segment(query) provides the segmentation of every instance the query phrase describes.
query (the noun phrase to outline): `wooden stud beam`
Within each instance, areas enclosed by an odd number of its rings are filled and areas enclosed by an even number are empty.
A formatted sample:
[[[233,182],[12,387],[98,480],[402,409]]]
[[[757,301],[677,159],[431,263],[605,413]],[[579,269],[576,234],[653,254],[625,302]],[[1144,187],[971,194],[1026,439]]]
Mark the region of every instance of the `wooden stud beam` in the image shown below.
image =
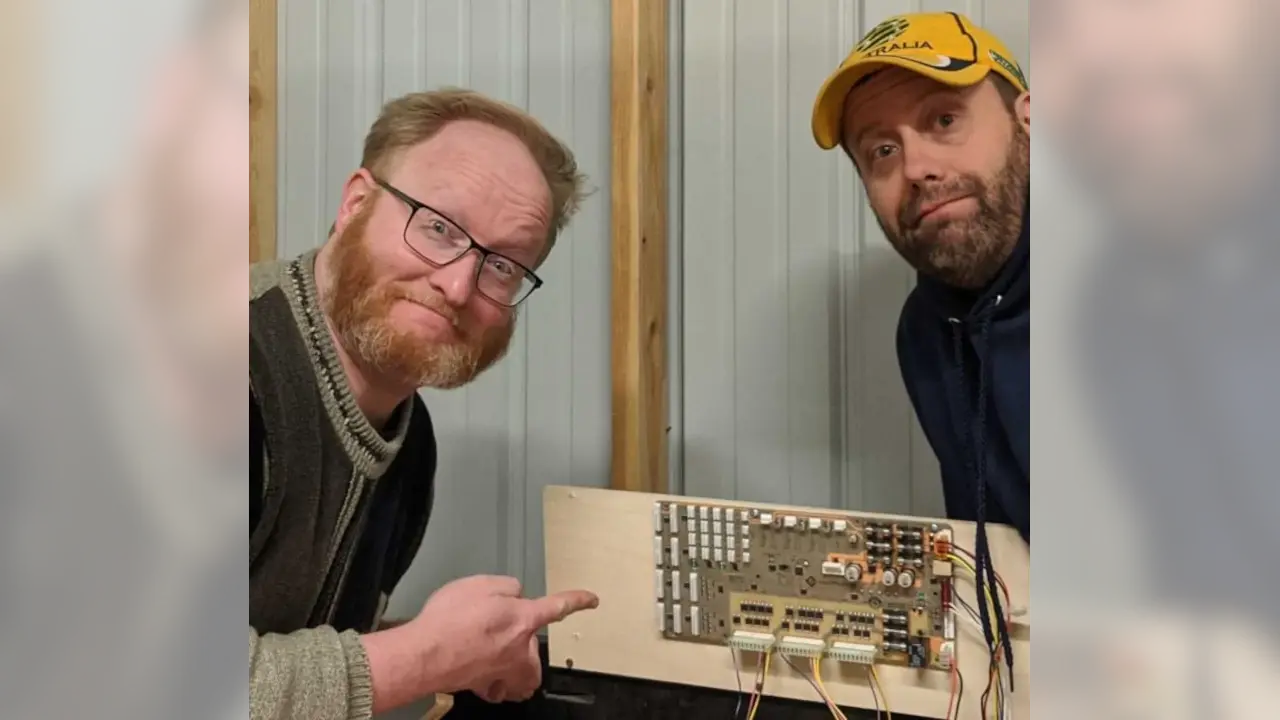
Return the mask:
[[[38,155],[47,138],[43,132],[47,126],[42,117],[48,107],[41,68],[48,69],[48,59],[38,44],[47,31],[46,10],[41,3],[16,2],[0,4],[0,93],[13,101],[0,115],[0,208],[22,208],[38,191],[45,178],[41,176]]]
[[[612,85],[612,488],[649,492],[665,492],[667,488],[667,151],[667,3],[663,0],[612,0],[612,32],[611,47]]]
[[[277,181],[276,157],[277,147],[277,0],[251,0],[250,17],[250,262],[274,259],[276,255]]]

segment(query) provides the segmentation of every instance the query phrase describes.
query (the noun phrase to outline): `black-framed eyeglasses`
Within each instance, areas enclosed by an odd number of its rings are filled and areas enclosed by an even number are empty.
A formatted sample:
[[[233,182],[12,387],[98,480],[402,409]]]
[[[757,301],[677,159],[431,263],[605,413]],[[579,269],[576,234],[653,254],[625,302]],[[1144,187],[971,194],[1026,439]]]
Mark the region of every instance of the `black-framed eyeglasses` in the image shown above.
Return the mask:
[[[481,255],[475,277],[476,289],[488,300],[504,307],[516,307],[544,283],[534,272],[517,261],[481,245],[457,223],[441,212],[413,198],[375,175],[371,175],[376,183],[408,206],[410,211],[402,237],[410,250],[431,266],[438,268],[446,266],[474,251]]]

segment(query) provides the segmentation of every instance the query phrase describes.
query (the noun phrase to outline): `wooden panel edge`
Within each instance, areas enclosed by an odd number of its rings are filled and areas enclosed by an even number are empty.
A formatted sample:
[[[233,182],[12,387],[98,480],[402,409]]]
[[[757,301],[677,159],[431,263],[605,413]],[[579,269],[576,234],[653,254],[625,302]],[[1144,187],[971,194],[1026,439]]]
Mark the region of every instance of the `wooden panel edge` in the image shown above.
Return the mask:
[[[667,188],[667,3],[648,0],[612,0],[611,66],[612,203],[612,463],[611,488],[658,493],[667,489]]]
[[[277,73],[278,63],[278,13],[277,0],[251,0],[250,13],[250,205],[249,246],[251,263],[274,259],[277,255],[276,223],[277,217],[277,125],[278,103]]]

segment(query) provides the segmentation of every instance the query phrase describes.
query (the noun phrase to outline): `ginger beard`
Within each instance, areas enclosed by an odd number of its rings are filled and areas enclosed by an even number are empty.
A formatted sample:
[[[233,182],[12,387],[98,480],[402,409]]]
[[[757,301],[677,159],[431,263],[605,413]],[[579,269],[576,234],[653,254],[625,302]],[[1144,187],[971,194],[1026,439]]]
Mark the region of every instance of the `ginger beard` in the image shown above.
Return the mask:
[[[515,314],[504,325],[477,332],[467,327],[457,311],[437,295],[423,295],[393,282],[379,282],[373,258],[368,249],[366,233],[370,211],[363,208],[335,239],[328,268],[331,279],[330,293],[321,301],[342,347],[362,368],[394,383],[417,388],[451,389],[464,385],[492,366],[506,353],[514,331]],[[390,312],[395,303],[406,300],[431,308],[452,321],[463,340],[456,342],[431,341],[394,326],[390,319]]]
[[[897,220],[898,233],[892,232],[877,214],[877,219],[890,242],[909,264],[922,273],[954,287],[970,289],[980,288],[992,280],[1004,265],[1016,244],[1022,229],[1022,216],[1029,187],[1030,143],[1029,134],[1015,120],[1010,148],[1004,167],[989,181],[977,175],[966,175],[947,183],[928,187],[909,197],[899,212]],[[969,218],[919,222],[921,207],[934,202],[964,195],[972,196],[978,203],[977,211]]]

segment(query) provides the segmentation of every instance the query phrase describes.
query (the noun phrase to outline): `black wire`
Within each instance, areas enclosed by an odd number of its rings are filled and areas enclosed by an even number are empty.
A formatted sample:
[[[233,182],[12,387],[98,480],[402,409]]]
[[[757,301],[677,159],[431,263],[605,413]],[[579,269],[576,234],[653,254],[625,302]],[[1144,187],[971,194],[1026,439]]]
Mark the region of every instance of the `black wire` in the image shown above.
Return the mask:
[[[744,694],[741,681],[741,672],[737,656],[732,646],[727,646],[734,664],[735,672],[735,677],[738,689],[736,704],[731,716],[731,720],[737,720],[742,706],[742,701]]]
[[[962,705],[964,690],[964,682],[963,675],[957,667],[956,671],[957,685],[957,692],[956,696],[954,717],[959,718]]]

